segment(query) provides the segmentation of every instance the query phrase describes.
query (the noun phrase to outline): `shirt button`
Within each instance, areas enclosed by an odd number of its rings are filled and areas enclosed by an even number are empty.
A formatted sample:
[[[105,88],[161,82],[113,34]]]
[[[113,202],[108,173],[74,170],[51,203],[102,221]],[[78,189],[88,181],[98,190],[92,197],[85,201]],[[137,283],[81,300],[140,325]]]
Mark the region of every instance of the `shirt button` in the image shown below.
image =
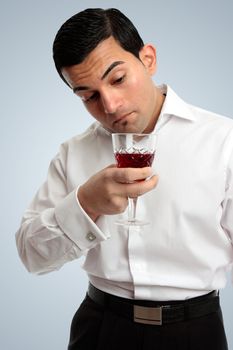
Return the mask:
[[[94,241],[96,238],[96,236],[92,233],[91,232],[87,234],[86,237],[88,241]]]

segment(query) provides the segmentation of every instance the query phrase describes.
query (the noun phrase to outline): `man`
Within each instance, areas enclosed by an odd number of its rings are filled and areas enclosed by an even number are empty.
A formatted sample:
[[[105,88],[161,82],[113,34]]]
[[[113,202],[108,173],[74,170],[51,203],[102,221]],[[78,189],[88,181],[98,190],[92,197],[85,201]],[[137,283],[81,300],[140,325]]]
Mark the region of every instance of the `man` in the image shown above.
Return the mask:
[[[84,268],[88,275],[90,283],[87,295],[73,319],[68,350],[111,349],[200,349],[225,350],[227,345],[219,301],[218,290],[224,287],[226,282],[226,271],[232,262],[233,214],[233,151],[233,121],[190,105],[181,100],[169,86],[156,87],[151,78],[156,69],[156,51],[152,44],[144,44],[133,24],[118,10],[87,9],[70,18],[57,33],[53,48],[55,65],[62,79],[84,103],[88,111],[96,120],[86,132],[73,138],[62,145],[58,154],[51,163],[46,183],[41,187],[23,218],[21,227],[17,233],[17,246],[22,260],[30,272],[39,274],[59,269],[64,263],[85,255]],[[115,167],[110,134],[115,133],[157,133],[159,138],[154,168],[122,169]],[[135,198],[140,196],[138,215],[149,220],[150,224],[146,226],[118,226],[114,224],[117,218],[127,215],[128,197]]]

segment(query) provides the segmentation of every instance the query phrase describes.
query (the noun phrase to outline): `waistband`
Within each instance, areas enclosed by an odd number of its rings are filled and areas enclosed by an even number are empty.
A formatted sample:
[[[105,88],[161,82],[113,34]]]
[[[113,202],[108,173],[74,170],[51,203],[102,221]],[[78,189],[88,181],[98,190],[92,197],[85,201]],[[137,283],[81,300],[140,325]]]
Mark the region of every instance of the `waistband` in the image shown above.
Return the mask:
[[[122,298],[102,291],[96,288],[91,284],[89,284],[88,291],[88,295],[93,301],[106,309],[108,309],[119,315],[127,318],[135,322],[150,325],[160,325],[185,321],[195,318],[201,317],[218,311],[219,307],[219,295],[218,291],[213,291],[205,295],[181,301],[167,301],[169,302],[160,301],[138,300]]]

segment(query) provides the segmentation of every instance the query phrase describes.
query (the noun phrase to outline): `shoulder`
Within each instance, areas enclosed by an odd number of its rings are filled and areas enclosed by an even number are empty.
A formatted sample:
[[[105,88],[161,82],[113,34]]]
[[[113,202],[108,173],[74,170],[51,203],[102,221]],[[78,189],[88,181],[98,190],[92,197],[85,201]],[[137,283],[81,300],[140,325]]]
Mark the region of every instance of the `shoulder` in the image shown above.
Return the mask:
[[[95,122],[89,126],[84,132],[76,135],[62,143],[60,146],[59,154],[64,157],[67,157],[68,154],[73,154],[84,153],[91,150],[93,151],[97,148],[99,144],[103,146],[105,142],[105,140],[109,141],[111,134],[102,127],[100,123],[96,122]]]
[[[64,149],[69,149],[75,147],[81,146],[83,144],[87,143],[96,138],[97,133],[98,135],[98,130],[100,127],[99,123],[97,122],[95,122],[89,126],[84,132],[75,135],[69,139],[63,142],[60,147]]]
[[[222,115],[196,106],[192,105],[189,104],[189,107],[192,111],[195,116],[197,121],[200,123],[207,123],[214,124],[228,128],[229,128],[233,127],[233,119],[227,116]]]
[[[189,105],[190,110],[191,109],[192,113],[195,117],[195,121],[193,125],[194,129],[198,132],[199,135],[208,139],[212,139],[219,143],[223,142],[230,137],[232,139],[233,125],[233,119],[229,117],[219,114],[213,112],[193,105]]]

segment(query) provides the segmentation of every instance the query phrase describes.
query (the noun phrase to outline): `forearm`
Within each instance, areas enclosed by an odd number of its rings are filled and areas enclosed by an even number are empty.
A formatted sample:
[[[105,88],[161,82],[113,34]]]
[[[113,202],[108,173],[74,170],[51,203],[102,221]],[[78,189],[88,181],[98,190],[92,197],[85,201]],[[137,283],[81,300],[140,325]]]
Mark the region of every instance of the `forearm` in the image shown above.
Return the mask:
[[[20,228],[16,234],[16,242],[20,258],[29,272],[38,274],[45,273],[59,269],[64,263],[79,257],[83,254],[82,250],[76,245],[71,240],[60,228],[55,218],[54,209],[47,209],[40,213],[36,213],[29,210],[26,212]]]
[[[101,219],[98,227],[83,210],[80,205],[76,197],[76,189],[57,203],[54,208],[46,208],[41,210],[40,191],[30,208],[26,211],[20,228],[16,234],[16,241],[18,250],[20,257],[29,272],[38,274],[45,273],[58,269],[67,262],[78,258],[102,241],[108,238],[108,234],[103,232],[104,228],[104,218]]]

